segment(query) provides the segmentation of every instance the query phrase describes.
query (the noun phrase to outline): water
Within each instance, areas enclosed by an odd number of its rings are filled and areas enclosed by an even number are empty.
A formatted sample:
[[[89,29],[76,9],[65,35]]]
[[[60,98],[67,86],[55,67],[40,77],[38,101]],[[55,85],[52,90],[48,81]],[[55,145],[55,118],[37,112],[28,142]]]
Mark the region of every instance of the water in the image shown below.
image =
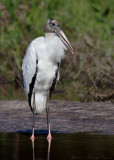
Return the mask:
[[[0,133],[0,160],[48,160],[46,159],[55,160],[113,160],[114,158],[114,135],[93,134],[91,133],[81,133],[61,134],[52,134],[53,138],[51,142],[50,155],[49,152],[49,145],[45,134],[41,135],[36,134],[35,138],[36,137],[34,145],[34,149],[33,149],[31,140],[30,139],[30,133]]]

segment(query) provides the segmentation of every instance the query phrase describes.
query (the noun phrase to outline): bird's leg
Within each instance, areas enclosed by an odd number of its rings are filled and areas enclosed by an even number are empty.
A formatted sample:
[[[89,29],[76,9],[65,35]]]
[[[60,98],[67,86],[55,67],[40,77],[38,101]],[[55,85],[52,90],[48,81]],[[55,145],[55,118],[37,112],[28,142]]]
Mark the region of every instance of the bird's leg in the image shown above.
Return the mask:
[[[33,141],[35,139],[34,134],[34,130],[35,118],[35,114],[33,110],[33,127],[31,139]]]
[[[48,153],[47,160],[49,160],[50,152],[51,142],[52,138],[50,128],[49,114],[49,106],[47,102],[46,109],[47,116],[47,120],[48,134],[47,138],[48,142]]]
[[[52,139],[50,127],[49,114],[49,105],[47,103],[46,108],[47,120],[48,133],[47,140],[51,140]]]
[[[35,119],[35,91],[33,94],[33,129],[31,138],[32,142],[34,142],[35,136],[34,135],[34,131]]]
[[[48,142],[48,149],[47,160],[49,160],[50,154],[51,143],[52,137],[51,139],[47,138]]]

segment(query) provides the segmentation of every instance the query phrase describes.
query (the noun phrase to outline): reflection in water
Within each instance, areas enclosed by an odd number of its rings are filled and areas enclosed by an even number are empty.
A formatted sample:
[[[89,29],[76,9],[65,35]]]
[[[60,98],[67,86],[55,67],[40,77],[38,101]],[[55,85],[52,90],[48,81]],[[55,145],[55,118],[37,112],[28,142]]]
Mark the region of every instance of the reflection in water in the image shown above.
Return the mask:
[[[47,160],[49,160],[50,154],[51,142],[52,139],[48,139],[47,142],[48,140],[48,147],[47,156]],[[34,139],[30,141],[32,141],[32,145],[33,155],[33,160],[35,160],[35,151],[34,140]]]
[[[47,140],[48,142],[48,151],[47,156],[47,160],[49,160],[50,154],[51,142],[52,139]]]
[[[37,135],[36,134],[34,143],[31,144],[31,140],[30,139],[31,133],[0,133],[0,160],[33,160],[50,160],[87,160],[113,160],[114,158],[114,135],[106,135],[98,134],[82,133],[62,134],[52,134],[53,138],[51,142],[47,142],[46,135]],[[51,151],[50,149],[51,146]]]
[[[33,155],[33,160],[35,160],[35,156],[34,145],[34,140],[30,140],[32,141],[32,143]]]

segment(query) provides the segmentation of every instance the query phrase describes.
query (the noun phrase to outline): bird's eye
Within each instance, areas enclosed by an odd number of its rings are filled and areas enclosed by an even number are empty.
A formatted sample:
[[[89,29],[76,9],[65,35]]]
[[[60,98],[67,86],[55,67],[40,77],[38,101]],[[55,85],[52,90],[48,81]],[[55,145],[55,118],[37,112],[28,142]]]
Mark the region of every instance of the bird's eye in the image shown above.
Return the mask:
[[[52,26],[55,26],[55,23],[52,23]]]

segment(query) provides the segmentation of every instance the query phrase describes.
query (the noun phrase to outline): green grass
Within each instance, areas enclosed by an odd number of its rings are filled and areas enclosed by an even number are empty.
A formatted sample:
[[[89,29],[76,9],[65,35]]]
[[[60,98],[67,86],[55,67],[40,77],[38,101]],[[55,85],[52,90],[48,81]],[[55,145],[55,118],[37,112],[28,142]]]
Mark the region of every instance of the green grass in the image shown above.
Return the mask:
[[[114,4],[113,0],[71,0],[32,0],[34,1],[24,0],[23,1],[15,0],[9,1],[5,0],[1,0],[0,7],[0,58],[0,80],[1,84],[0,99],[9,99],[24,98],[24,93],[20,86],[22,78],[21,75],[21,70],[22,60],[26,49],[29,43],[36,37],[44,35],[43,30],[43,26],[48,19],[53,17],[55,19],[59,22],[63,30],[66,34],[68,38],[72,43],[75,52],[79,54],[79,59],[77,65],[73,65],[72,58],[67,55],[61,66],[61,79],[56,88],[57,92],[53,97],[55,99],[65,99],[79,101],[87,101],[88,93],[92,91],[99,92],[107,94],[108,91],[112,92],[114,84],[114,68],[113,70],[114,51]],[[8,82],[12,82],[9,84],[3,84]]]

